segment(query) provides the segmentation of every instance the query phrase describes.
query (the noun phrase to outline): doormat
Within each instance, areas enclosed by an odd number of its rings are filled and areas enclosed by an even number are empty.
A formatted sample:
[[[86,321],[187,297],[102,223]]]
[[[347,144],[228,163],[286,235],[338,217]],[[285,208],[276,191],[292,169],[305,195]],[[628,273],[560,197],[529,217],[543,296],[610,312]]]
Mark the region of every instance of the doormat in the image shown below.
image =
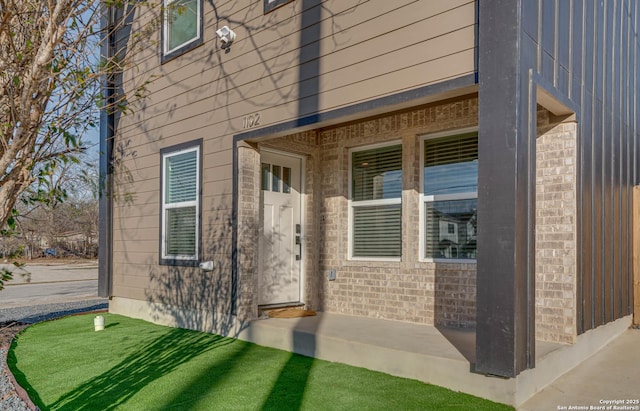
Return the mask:
[[[269,317],[274,318],[296,318],[310,316],[315,316],[316,312],[312,310],[308,310],[293,308],[283,308],[285,309],[272,310],[268,312]]]

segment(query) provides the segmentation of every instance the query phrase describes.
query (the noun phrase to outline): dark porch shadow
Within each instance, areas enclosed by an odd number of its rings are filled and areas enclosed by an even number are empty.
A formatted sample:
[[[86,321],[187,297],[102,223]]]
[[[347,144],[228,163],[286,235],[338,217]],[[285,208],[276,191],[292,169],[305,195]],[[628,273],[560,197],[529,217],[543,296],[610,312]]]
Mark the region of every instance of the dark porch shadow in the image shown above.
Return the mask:
[[[304,317],[297,320],[297,323],[293,330],[293,352],[280,372],[279,376],[262,408],[264,410],[298,409],[301,407],[309,376],[314,359],[309,357],[314,357],[316,353],[316,335],[320,322],[313,320],[311,329],[300,330]],[[308,78],[305,82],[299,82],[298,94],[310,96],[298,101],[298,118],[310,115],[311,119],[319,113],[320,73],[320,40],[322,36],[322,4],[316,0],[302,0],[300,43],[304,48],[300,49],[299,62],[299,79]],[[294,353],[300,353],[308,357],[301,356]]]
[[[475,353],[476,334],[475,329],[467,328],[457,328],[437,326],[438,331],[463,355],[465,359],[473,365],[475,363],[475,359],[476,351]]]
[[[472,370],[476,359],[476,331],[475,327],[476,295],[476,280],[475,265],[440,263],[436,263],[435,274],[434,305],[434,324],[437,329],[472,365]]]
[[[295,410],[301,408],[309,376],[315,360],[314,358],[316,351],[316,334],[319,328],[320,322],[320,318],[313,318],[311,322],[309,317],[304,317],[296,320],[294,319],[284,321],[297,321],[296,326],[292,329],[293,350],[286,363],[280,371],[278,378],[274,384],[268,397],[262,407],[262,410],[277,410],[288,409]],[[302,328],[304,322],[304,330]]]

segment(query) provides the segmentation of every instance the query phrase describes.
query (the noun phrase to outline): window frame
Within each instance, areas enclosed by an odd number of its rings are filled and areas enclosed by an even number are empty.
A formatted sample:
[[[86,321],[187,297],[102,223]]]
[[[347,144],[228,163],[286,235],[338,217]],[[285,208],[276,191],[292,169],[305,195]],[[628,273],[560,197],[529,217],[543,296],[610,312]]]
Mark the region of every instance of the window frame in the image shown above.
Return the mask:
[[[201,213],[202,205],[202,139],[184,143],[160,149],[160,226],[159,257],[160,265],[183,266],[198,266],[200,262],[202,249],[201,244],[202,222]],[[196,152],[196,199],[192,201],[180,203],[180,206],[174,205],[167,207],[165,201],[165,183],[168,181],[166,177],[166,159],[175,156],[194,151]],[[195,253],[193,256],[173,255],[166,254],[166,238],[167,234],[166,221],[166,210],[174,208],[189,207],[193,206],[194,204],[196,208],[195,239]]]
[[[477,185],[475,192],[470,192],[450,194],[430,195],[425,195],[424,190],[424,151],[425,141],[430,140],[453,136],[478,132],[478,127],[472,127],[457,129],[423,135],[420,138],[420,152],[419,175],[420,192],[419,207],[419,218],[420,222],[419,227],[419,261],[439,263],[468,263],[473,264],[477,262],[477,259],[454,258],[435,258],[426,256],[426,237],[425,226],[426,222],[425,207],[426,203],[433,203],[441,201],[450,201],[476,199],[478,198]]]
[[[379,148],[401,145],[401,153],[404,153],[404,148],[402,140],[393,140],[388,142],[373,144],[348,149],[348,260],[353,261],[371,261],[398,262],[402,261],[403,233],[402,235],[403,210],[402,197],[403,187],[401,187],[401,195],[397,198],[373,200],[367,200],[353,201],[353,152],[367,151]],[[389,205],[400,205],[401,214],[400,218],[401,224],[401,255],[398,257],[387,257],[353,256],[354,248],[354,207],[365,207]],[[404,176],[404,163],[403,155],[401,155],[401,171]]]
[[[267,0],[262,0],[264,1],[263,6],[264,4],[264,14],[266,14],[284,5],[294,1],[295,0],[275,0],[271,1]]]
[[[203,0],[196,0],[197,2],[196,9],[198,14],[196,18],[198,24],[196,37],[172,49],[168,49],[168,12],[169,6],[179,0],[163,0],[162,22],[161,33],[161,43],[162,55],[161,63],[163,64],[203,44]]]

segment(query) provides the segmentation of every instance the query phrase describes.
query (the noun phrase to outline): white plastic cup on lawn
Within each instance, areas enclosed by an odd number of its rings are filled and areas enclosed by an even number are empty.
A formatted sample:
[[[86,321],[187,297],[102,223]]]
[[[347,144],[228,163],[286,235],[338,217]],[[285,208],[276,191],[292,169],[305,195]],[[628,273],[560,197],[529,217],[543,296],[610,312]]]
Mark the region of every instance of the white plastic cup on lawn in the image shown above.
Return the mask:
[[[104,330],[104,317],[99,315],[94,318],[94,325],[95,331],[99,331]]]

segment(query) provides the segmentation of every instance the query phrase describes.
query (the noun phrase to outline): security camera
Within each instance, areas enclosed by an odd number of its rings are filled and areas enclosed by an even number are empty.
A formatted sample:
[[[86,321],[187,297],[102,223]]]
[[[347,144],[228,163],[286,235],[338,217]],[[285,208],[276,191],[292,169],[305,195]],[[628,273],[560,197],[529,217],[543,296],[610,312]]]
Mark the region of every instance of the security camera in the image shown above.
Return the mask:
[[[236,33],[233,31],[227,26],[223,26],[223,27],[217,30],[216,31],[216,35],[217,34],[222,44],[222,48],[224,49],[228,48],[232,44],[236,37]]]

